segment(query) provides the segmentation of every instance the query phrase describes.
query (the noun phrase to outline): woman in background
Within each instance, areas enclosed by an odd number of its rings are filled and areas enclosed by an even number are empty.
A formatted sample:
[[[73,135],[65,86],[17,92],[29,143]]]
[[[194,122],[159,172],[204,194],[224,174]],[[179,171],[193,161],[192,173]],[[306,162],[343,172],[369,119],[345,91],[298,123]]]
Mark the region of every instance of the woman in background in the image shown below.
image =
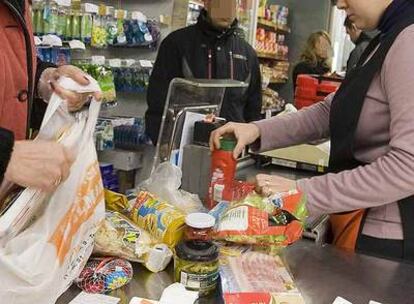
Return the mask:
[[[304,49],[300,57],[300,61],[295,67],[293,71],[293,80],[294,90],[296,90],[296,85],[297,77],[304,74],[311,75],[324,75],[329,73],[331,69],[332,51],[332,46],[330,37],[328,33],[324,31],[318,31],[310,35],[307,41]]]

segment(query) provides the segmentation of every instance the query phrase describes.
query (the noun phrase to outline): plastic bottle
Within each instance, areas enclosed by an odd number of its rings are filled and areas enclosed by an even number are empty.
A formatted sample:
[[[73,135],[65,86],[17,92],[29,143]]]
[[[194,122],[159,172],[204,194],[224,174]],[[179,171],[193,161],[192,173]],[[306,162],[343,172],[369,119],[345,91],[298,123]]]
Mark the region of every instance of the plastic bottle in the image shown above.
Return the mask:
[[[214,150],[212,154],[211,171],[211,177],[209,191],[209,197],[207,201],[208,208],[212,209],[218,202],[225,201],[231,201],[233,197],[232,192],[232,186],[234,181],[236,170],[237,162],[232,155],[237,143],[234,137],[225,137],[220,140],[220,149]]]

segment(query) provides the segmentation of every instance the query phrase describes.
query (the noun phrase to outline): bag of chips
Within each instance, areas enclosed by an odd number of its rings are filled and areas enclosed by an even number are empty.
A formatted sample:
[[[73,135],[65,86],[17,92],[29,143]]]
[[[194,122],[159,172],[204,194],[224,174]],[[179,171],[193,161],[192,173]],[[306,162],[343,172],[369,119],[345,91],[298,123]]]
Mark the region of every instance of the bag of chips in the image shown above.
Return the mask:
[[[232,204],[230,208],[223,213],[216,229],[215,238],[221,240],[243,244],[265,246],[271,245],[284,246],[291,244],[301,238],[303,230],[303,223],[306,217],[305,199],[302,193],[296,191],[276,195],[272,197],[262,197],[257,194],[252,194],[248,196],[243,200]]]

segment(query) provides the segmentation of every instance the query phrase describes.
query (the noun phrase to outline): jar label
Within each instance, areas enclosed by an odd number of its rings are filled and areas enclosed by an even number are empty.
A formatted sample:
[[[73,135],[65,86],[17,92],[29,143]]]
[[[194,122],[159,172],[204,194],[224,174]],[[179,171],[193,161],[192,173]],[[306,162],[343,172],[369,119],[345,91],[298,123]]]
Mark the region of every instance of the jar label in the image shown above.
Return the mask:
[[[190,289],[199,290],[206,290],[215,288],[218,278],[219,274],[218,270],[216,271],[204,274],[198,274],[181,271],[180,276],[180,283],[184,285],[186,287]]]

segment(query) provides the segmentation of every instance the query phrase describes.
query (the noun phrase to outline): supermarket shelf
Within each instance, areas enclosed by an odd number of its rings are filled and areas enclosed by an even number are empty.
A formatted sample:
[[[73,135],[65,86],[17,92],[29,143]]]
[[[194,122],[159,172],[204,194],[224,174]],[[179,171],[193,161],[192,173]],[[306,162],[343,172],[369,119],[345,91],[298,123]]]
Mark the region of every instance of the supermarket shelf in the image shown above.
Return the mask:
[[[275,55],[277,54],[268,53],[257,51],[256,51],[258,58],[264,59],[268,59],[282,61],[286,61],[287,63],[288,59],[286,58],[285,58]]]
[[[287,82],[287,80],[273,79],[271,79],[269,83],[272,84],[286,84]]]
[[[265,27],[278,33],[284,34],[288,34],[291,32],[290,28],[286,27],[282,27],[268,20],[259,17],[258,20],[258,27]]]

